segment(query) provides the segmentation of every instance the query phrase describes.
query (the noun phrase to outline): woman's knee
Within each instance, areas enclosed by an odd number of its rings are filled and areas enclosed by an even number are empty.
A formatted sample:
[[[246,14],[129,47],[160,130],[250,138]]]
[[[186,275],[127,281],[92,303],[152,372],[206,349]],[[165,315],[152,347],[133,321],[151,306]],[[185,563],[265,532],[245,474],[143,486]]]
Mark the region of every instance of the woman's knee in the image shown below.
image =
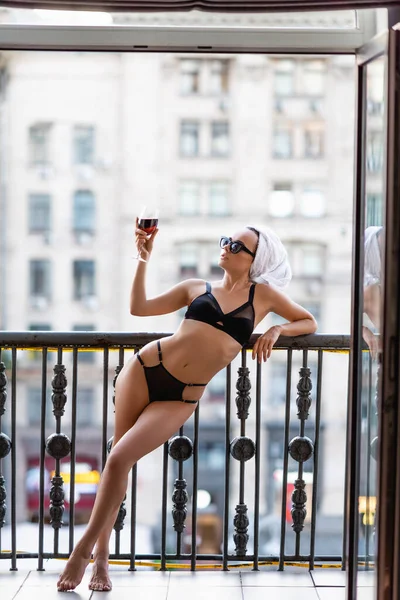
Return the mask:
[[[117,446],[114,446],[111,451],[107,459],[106,467],[115,475],[122,478],[127,476],[129,472],[133,465],[127,457],[125,453],[119,450]]]

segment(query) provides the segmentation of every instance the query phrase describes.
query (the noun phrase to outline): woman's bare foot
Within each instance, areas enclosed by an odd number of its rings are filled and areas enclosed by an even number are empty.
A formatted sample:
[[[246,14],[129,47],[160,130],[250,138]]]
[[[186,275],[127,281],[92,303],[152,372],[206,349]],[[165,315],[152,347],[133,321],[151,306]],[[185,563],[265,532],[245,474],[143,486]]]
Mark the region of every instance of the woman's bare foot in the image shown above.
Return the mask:
[[[96,591],[110,591],[112,587],[111,581],[108,574],[108,557],[103,557],[95,556],[93,567],[92,575],[89,584],[89,589]]]
[[[83,577],[86,568],[90,561],[90,556],[82,556],[76,549],[71,555],[64,570],[60,576],[57,585],[57,591],[66,591],[75,589],[80,583]]]

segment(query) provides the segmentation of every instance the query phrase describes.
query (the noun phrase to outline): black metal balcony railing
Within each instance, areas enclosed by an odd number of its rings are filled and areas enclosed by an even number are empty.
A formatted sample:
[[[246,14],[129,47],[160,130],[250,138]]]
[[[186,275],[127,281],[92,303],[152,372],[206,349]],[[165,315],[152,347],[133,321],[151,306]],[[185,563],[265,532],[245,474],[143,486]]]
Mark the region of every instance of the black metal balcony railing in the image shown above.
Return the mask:
[[[159,560],[161,569],[166,569],[167,561],[190,561],[190,569],[195,569],[198,561],[220,561],[224,569],[237,561],[249,561],[256,570],[263,561],[277,561],[280,570],[289,561],[303,562],[313,569],[315,562],[333,562],[343,566],[343,555],[315,555],[315,546],[318,497],[323,364],[323,351],[349,351],[350,338],[344,335],[311,335],[297,338],[280,337],[274,349],[286,351],[286,398],[284,411],[283,472],[281,507],[280,552],[274,556],[260,554],[259,547],[261,435],[261,389],[262,369],[259,363],[255,368],[255,384],[252,388],[245,349],[241,352],[236,384],[235,398],[240,435],[232,439],[232,364],[226,368],[224,502],[221,553],[199,553],[197,549],[197,505],[200,402],[194,414],[192,440],[186,434],[187,424],[164,447],[162,472],[161,531],[161,552],[152,554],[140,554],[136,552],[137,465],[132,468],[130,519],[130,552],[120,552],[120,535],[128,509],[123,502],[115,524],[115,547],[109,558],[129,560],[130,570],[140,561]],[[170,334],[143,334],[68,332],[0,332],[0,432],[8,410],[9,434],[0,433],[0,558],[11,560],[11,569],[16,570],[18,559],[37,558],[40,571],[46,558],[66,558],[74,547],[74,515],[77,418],[78,354],[84,349],[92,348],[103,353],[103,400],[101,445],[102,467],[105,463],[111,440],[107,439],[109,407],[110,351],[118,351],[118,364],[114,370],[113,386],[123,365],[125,351],[137,351],[146,343]],[[41,390],[40,438],[38,444],[40,459],[38,546],[35,552],[17,551],[16,487],[17,481],[18,427],[18,392],[17,379],[22,366],[19,351],[23,349],[33,349],[41,355]],[[285,551],[288,467],[290,457],[297,463],[297,475],[291,497],[291,516],[295,542],[292,554]],[[290,439],[292,357],[294,350],[303,353],[297,386],[298,435]],[[64,499],[64,483],[62,475],[62,460],[67,457],[70,463],[68,544],[69,552],[60,552],[59,533],[63,525]],[[304,465],[309,459],[312,463],[312,499],[307,552],[301,552],[302,533],[304,528],[307,498]],[[178,473],[171,498],[175,552],[167,551],[168,473],[172,462]],[[46,393],[49,363],[55,350],[57,359],[53,367],[51,403],[55,420],[55,432],[46,437]],[[246,494],[249,490],[245,476],[247,461],[254,461],[254,475],[250,524]],[[238,498],[234,510],[230,507],[231,492],[232,460],[238,465]],[[47,499],[45,488],[45,454],[54,460],[54,471]],[[311,404],[311,390],[314,385],[315,400],[312,439],[304,434]],[[49,518],[54,531],[52,552],[44,551],[44,526]],[[7,520],[11,523],[11,548],[3,551],[1,543],[1,530]],[[67,397],[71,413],[70,437],[61,432]],[[189,507],[184,461],[191,458],[191,500]],[[188,508],[191,512],[190,545],[184,543],[184,534]],[[250,408],[254,409],[253,430],[255,440],[248,436],[246,426]],[[65,352],[72,353],[71,382],[67,382],[65,364]],[[310,351],[317,356],[316,373],[311,373],[308,364]],[[5,482],[4,467],[8,460],[9,481]],[[254,334],[247,349],[251,348],[258,336]],[[253,551],[246,550],[250,536]],[[234,541],[235,552],[227,551]]]

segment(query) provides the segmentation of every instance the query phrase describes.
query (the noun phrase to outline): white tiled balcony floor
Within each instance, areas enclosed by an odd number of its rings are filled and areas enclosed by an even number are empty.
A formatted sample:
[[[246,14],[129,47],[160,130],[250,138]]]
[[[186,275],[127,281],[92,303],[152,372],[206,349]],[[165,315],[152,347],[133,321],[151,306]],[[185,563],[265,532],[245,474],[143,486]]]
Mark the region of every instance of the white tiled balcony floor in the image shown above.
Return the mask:
[[[203,571],[169,571],[165,572],[145,570],[130,571],[125,567],[111,565],[110,572],[114,588],[109,592],[93,592],[88,589],[91,567],[89,566],[82,582],[73,592],[68,592],[69,596],[77,600],[99,600],[104,597],[110,600],[283,600],[345,600],[346,573],[336,569],[328,569],[309,571],[305,568],[287,567],[284,572],[277,571],[275,567],[262,567],[259,572],[248,570],[231,570],[227,572]],[[10,561],[4,560],[0,562],[0,600],[60,600],[63,596],[57,591],[56,584],[59,574],[63,568],[63,561],[51,560],[45,562],[45,571],[37,571],[37,560],[19,560],[17,572],[9,572]],[[375,599],[374,582],[374,574],[370,572],[360,572],[358,582],[358,600],[371,600]]]

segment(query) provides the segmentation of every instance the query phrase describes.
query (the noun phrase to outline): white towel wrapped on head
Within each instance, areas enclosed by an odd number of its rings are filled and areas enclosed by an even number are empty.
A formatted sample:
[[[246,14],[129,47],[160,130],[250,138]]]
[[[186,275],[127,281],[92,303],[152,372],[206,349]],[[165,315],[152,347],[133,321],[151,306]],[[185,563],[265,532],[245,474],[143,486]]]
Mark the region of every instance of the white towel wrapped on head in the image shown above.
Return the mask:
[[[282,288],[286,287],[291,282],[292,274],[286,251],[279,237],[273,231],[268,228],[260,228],[252,226],[246,226],[258,232],[258,244],[255,257],[251,266],[249,275],[251,281],[258,283],[269,283]]]

